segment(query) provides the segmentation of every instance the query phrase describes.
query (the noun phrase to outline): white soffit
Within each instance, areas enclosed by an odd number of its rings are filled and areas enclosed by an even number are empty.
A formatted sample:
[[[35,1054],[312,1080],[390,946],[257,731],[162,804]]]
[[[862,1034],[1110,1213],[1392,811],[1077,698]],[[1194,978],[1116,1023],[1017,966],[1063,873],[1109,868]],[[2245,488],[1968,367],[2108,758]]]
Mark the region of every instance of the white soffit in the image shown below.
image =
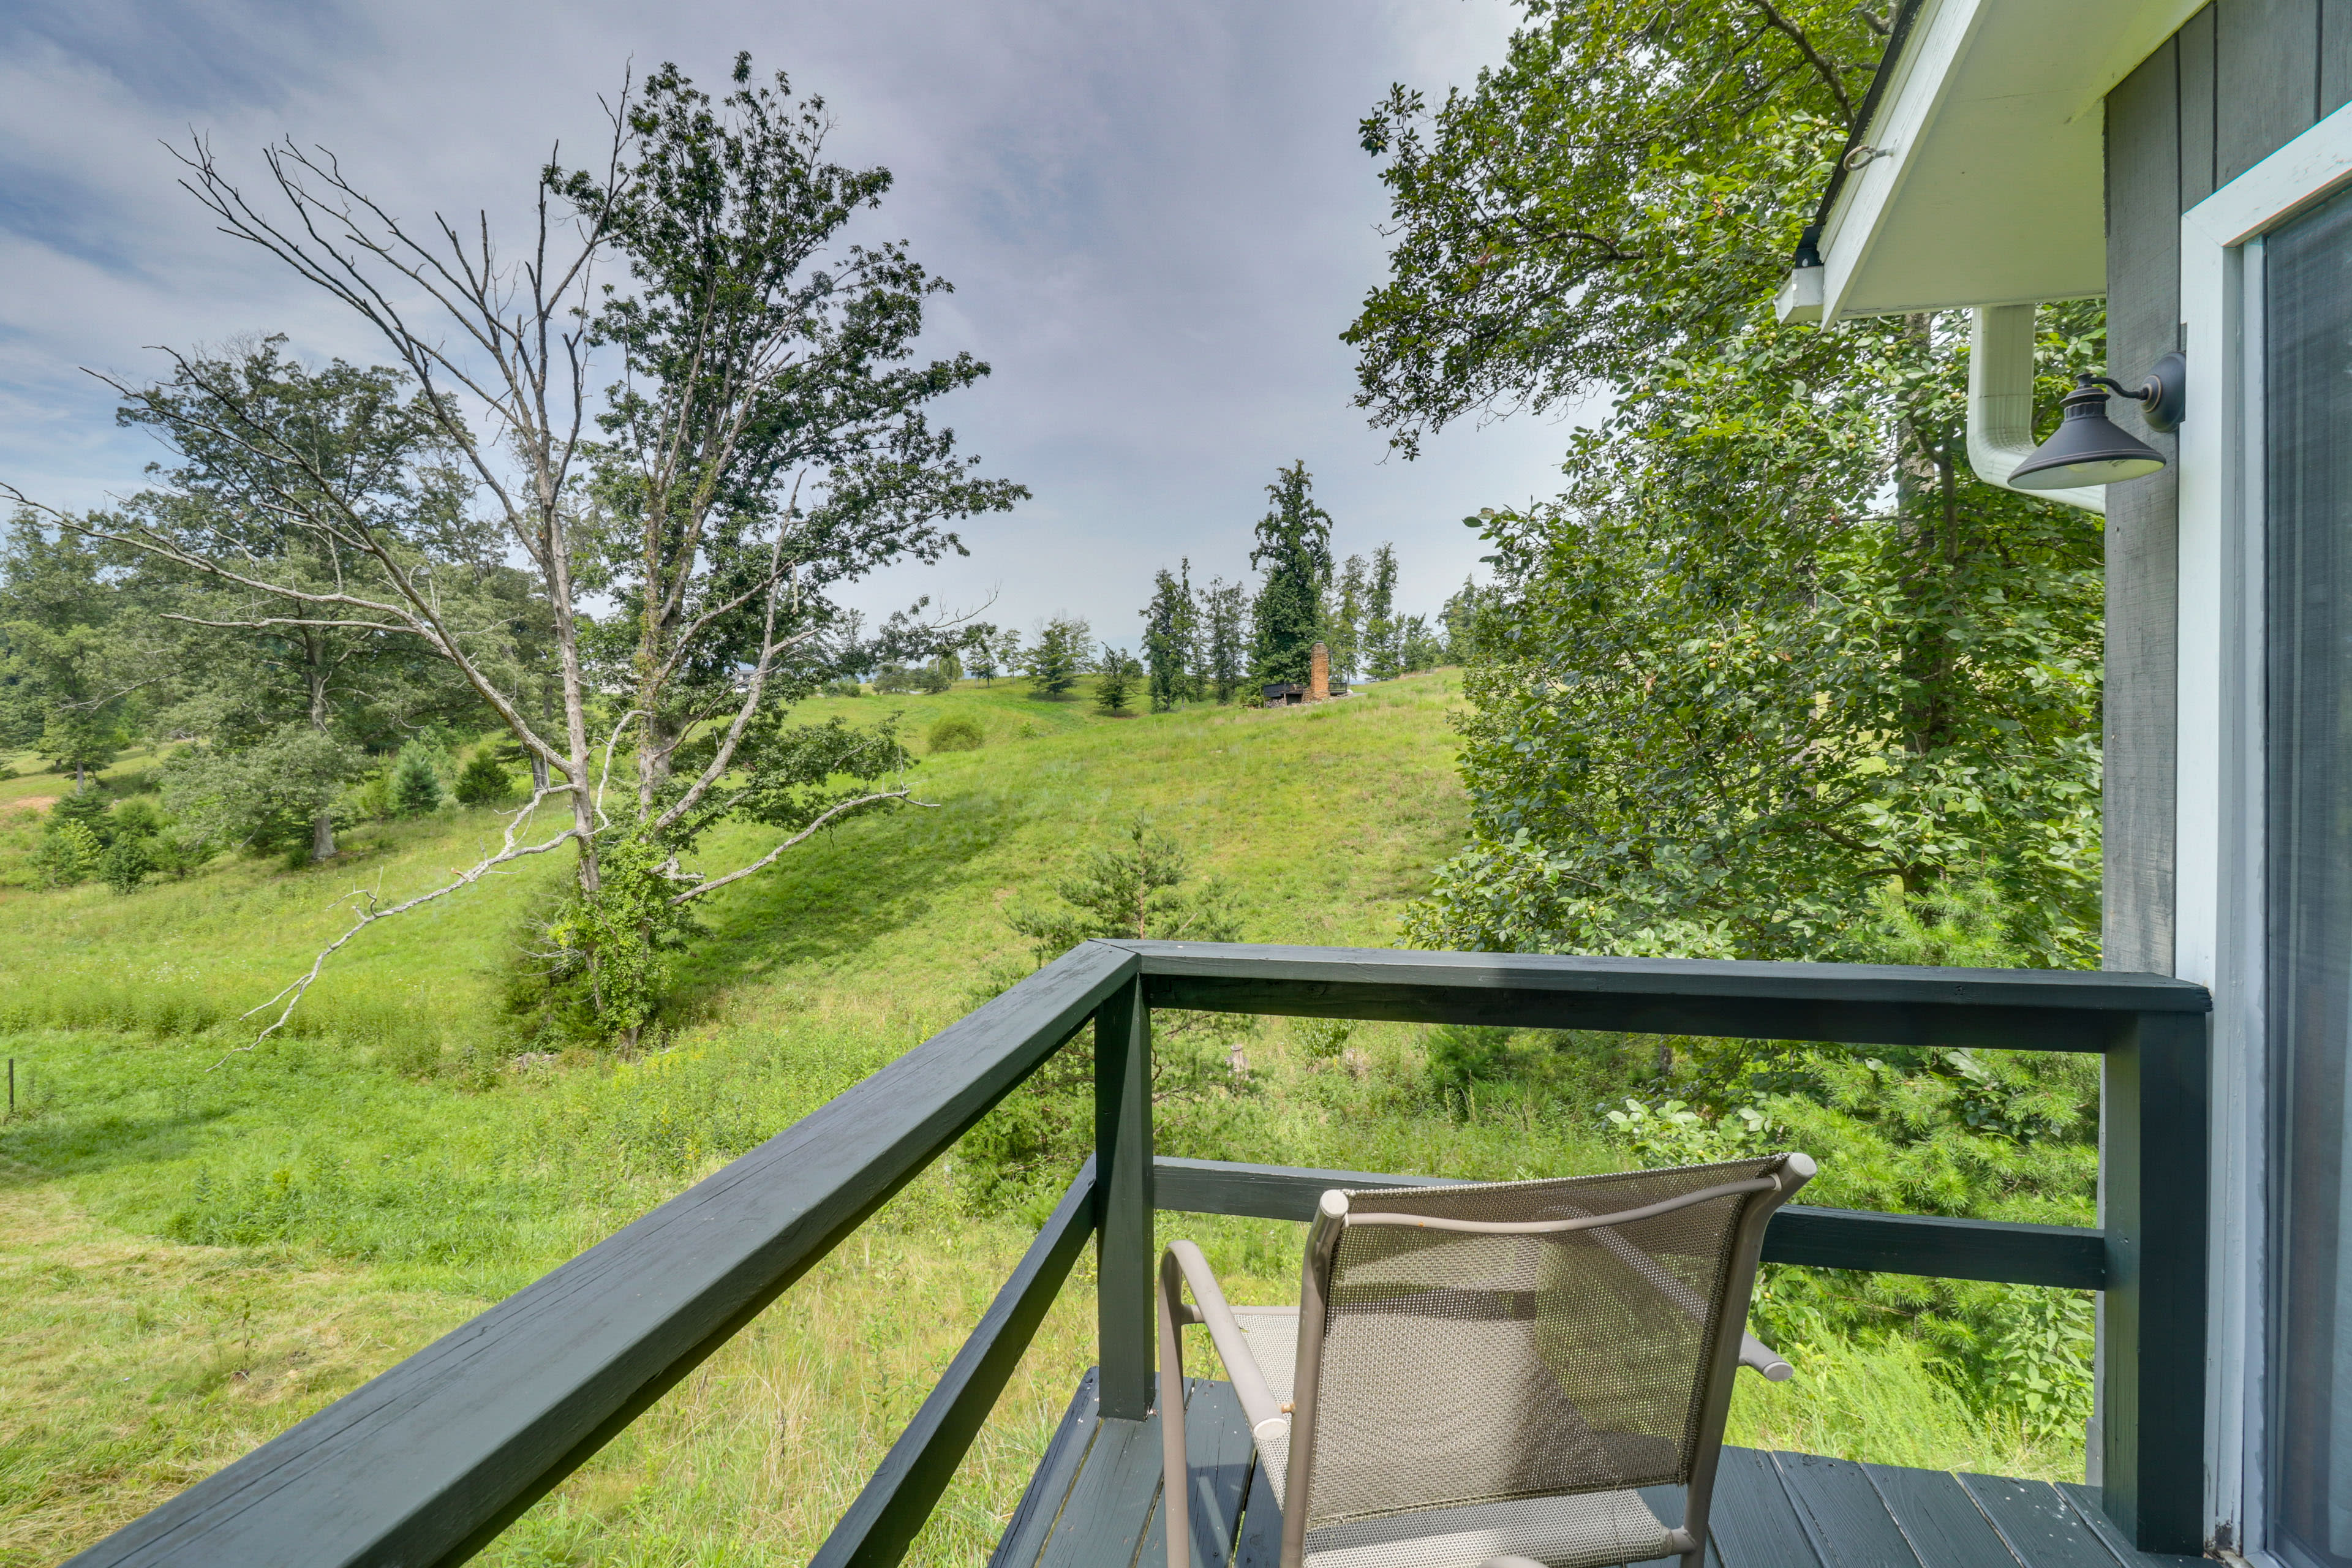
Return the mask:
[[[1925,0],[1873,122],[1863,133],[1871,159],[1849,175],[1822,236],[1824,321],[1915,310],[2095,296],[2105,293],[2103,96],[2198,10],[2204,0]]]

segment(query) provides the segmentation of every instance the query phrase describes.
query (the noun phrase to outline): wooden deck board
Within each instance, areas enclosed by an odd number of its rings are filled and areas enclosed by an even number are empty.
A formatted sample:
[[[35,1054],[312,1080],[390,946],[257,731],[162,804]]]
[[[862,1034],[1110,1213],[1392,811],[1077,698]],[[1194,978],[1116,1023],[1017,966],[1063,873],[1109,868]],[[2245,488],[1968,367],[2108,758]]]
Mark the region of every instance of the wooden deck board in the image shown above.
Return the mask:
[[[1783,1483],[1798,1507],[1818,1553],[1833,1568],[1919,1568],[1919,1558],[1862,1466],[1852,1461],[1799,1453],[1776,1453],[1773,1457]]]
[[[1232,1558],[1255,1454],[1247,1420],[1230,1384],[1189,1378],[1185,1429],[1191,1487],[1188,1512],[1192,1539],[1192,1563],[1198,1568],[1223,1568]],[[1160,1568],[1166,1560],[1165,1509],[1156,1497],[1137,1563],[1143,1568]]]
[[[1963,1473],[1958,1479],[2024,1568],[2116,1568],[2115,1555],[2050,1483]]]
[[[1822,1568],[1822,1563],[1769,1454],[1762,1451],[1726,1447],[1722,1453],[1708,1523],[1714,1556],[1723,1568]]]
[[[2101,1509],[2098,1494],[2094,1489],[2076,1484],[2060,1483],[2056,1489],[2126,1568],[2181,1568],[2208,1563],[2208,1559],[2180,1555],[2144,1552],[2128,1543]]]
[[[1092,1440],[1099,1405],[1097,1372],[1088,1368],[989,1563],[989,1568],[1034,1568]]]
[[[2042,1482],[1863,1464],[1815,1456],[1726,1447],[1713,1510],[1710,1568],[2189,1568],[2200,1560],[2141,1553],[2128,1547],[2098,1512],[2095,1492]],[[1162,1568],[1165,1549],[1159,1503],[1160,1436],[1157,1421],[1101,1421],[1090,1372],[1050,1444],[989,1568]],[[1281,1512],[1257,1473],[1246,1425],[1228,1384],[1194,1379],[1189,1385],[1187,1434],[1193,1471],[1194,1563],[1203,1568],[1276,1568]],[[1645,1489],[1644,1496],[1670,1522],[1680,1518],[1679,1489]],[[1664,1562],[1633,1568],[1675,1568]]]
[[[1038,1560],[1038,1568],[1127,1568],[1134,1563],[1160,1480],[1160,1462],[1159,1422],[1154,1418],[1140,1421],[1097,1419],[1095,1437]]]
[[[1997,1531],[1950,1472],[1866,1464],[1864,1469],[1891,1516],[1922,1562],[1938,1568],[1945,1564],[1985,1565],[1989,1568],[2016,1568],[2015,1560]]]

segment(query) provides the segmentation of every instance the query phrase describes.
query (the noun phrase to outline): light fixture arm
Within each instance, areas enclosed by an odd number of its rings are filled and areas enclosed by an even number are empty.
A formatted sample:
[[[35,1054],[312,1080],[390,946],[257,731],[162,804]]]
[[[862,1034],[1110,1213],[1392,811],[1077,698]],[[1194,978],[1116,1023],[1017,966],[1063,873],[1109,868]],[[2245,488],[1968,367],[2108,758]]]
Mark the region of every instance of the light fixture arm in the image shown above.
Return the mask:
[[[2185,355],[2176,351],[2160,357],[2152,368],[2147,381],[2138,388],[2129,387],[2111,377],[2084,374],[2077,376],[2078,387],[2103,386],[2140,405],[2143,421],[2150,430],[2168,434],[2178,429],[2185,415]]]

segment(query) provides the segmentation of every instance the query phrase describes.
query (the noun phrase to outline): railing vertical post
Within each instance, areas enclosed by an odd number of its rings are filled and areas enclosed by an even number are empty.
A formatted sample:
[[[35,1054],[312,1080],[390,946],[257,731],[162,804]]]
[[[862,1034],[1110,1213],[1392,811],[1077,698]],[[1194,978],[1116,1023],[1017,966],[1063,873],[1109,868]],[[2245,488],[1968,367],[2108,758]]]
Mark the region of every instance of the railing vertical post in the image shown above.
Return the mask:
[[[1098,1336],[1100,1415],[1108,1419],[1143,1420],[1151,1407],[1156,1340],[1152,1285],[1153,1213],[1150,1014],[1139,976],[1101,1004],[1096,1015],[1096,1113]]]
[[[2204,1549],[2210,1098],[2209,1016],[2145,1012],[2105,1058],[2106,1286],[2102,1399],[2103,1507],[2144,1552],[2199,1555]]]

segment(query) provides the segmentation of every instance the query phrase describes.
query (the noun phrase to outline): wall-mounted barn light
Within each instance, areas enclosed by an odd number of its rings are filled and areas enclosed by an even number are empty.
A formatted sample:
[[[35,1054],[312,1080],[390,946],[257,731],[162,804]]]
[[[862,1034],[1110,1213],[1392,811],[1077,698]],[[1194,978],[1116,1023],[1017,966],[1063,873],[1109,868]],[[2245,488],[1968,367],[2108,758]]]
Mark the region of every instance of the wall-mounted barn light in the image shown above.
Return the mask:
[[[2114,483],[2154,473],[2166,465],[2159,452],[2115,426],[2105,416],[2109,392],[2136,400],[2149,428],[2168,433],[2179,426],[2185,406],[2185,358],[2177,352],[2159,358],[2144,386],[2133,390],[2110,378],[2081,374],[2074,389],[2063,400],[2060,427],[2007,476],[2006,485],[2018,489],[2049,491]]]

